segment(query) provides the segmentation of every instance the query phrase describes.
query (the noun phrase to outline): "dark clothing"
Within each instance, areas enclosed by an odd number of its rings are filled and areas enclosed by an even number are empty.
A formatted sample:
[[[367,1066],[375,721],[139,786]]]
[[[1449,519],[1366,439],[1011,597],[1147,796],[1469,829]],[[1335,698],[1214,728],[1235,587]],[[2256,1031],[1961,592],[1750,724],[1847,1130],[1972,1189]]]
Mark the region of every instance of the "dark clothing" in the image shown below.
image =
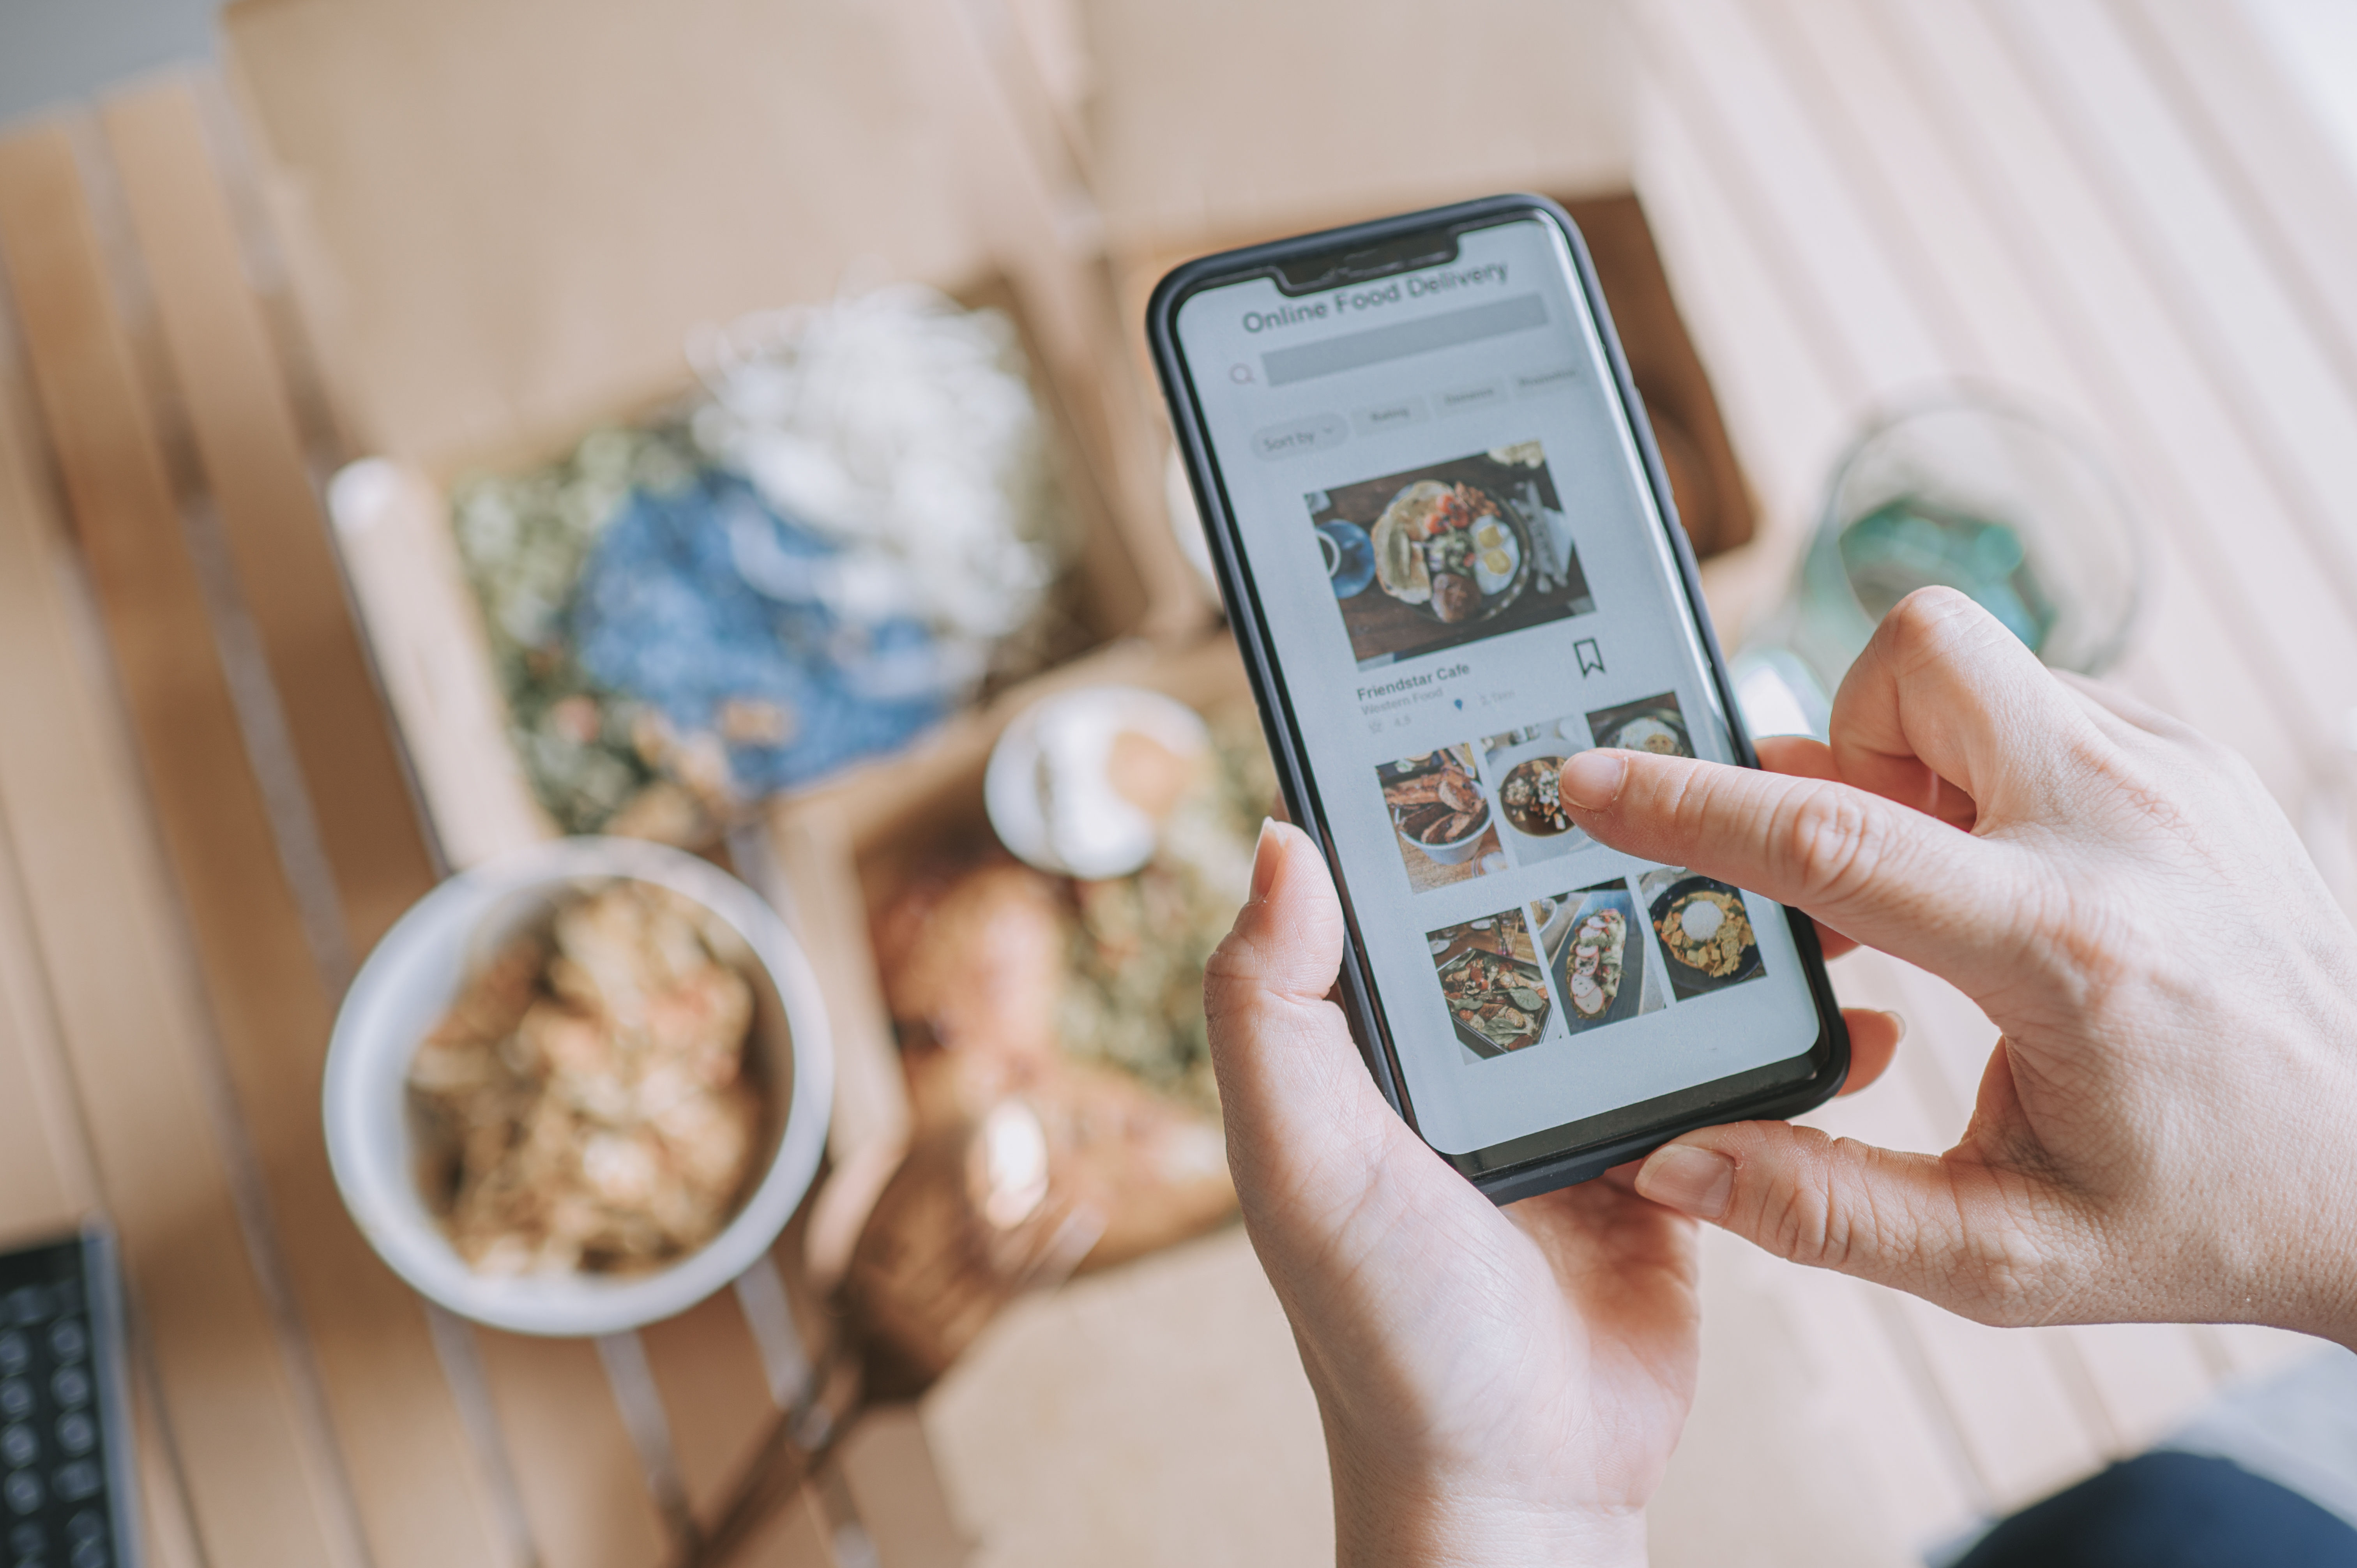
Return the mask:
[[[2357,1529],[2306,1498],[2217,1457],[2157,1451],[2123,1462],[1997,1524],[1953,1568],[2357,1568]]]

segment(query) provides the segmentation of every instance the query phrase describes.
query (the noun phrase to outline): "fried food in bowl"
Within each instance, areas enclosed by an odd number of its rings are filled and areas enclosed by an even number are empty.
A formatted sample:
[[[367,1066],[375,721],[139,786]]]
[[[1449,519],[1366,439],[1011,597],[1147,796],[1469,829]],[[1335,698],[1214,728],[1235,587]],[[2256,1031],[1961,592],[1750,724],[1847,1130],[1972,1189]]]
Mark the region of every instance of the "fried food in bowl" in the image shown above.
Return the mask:
[[[564,896],[546,925],[513,935],[468,983],[413,1058],[406,1085],[419,1144],[419,1183],[451,1242],[472,1268],[487,1274],[645,1273],[705,1245],[733,1214],[747,1189],[763,1130],[768,1095],[745,1051],[753,1019],[752,986],[716,952],[732,946],[692,901],[653,884],[619,880]]]
[[[468,1318],[522,1332],[594,1336],[676,1315],[732,1281],[772,1243],[815,1173],[831,1105],[833,1064],[818,986],[791,934],[751,890],[698,858],[637,840],[571,839],[533,846],[452,878],[410,911],[370,956],[339,1013],[324,1088],[328,1141],[337,1185],[372,1247],[419,1292]]]

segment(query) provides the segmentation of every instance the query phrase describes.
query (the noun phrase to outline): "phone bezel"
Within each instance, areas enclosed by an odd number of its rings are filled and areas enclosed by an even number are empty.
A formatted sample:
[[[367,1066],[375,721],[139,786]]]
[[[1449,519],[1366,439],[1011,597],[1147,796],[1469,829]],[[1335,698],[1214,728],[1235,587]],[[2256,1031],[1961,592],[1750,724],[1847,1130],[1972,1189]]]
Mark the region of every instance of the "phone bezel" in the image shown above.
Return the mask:
[[[1314,769],[1301,744],[1283,672],[1270,639],[1176,328],[1179,306],[1200,292],[1267,275],[1292,297],[1281,267],[1319,256],[1417,255],[1416,236],[1454,242],[1465,232],[1534,219],[1555,224],[1566,241],[1582,298],[1606,352],[1618,399],[1674,553],[1687,609],[1742,766],[1759,766],[1701,591],[1696,564],[1584,240],[1568,213],[1547,198],[1515,193],[1310,233],[1197,259],[1175,269],[1157,285],[1147,307],[1147,334],[1232,628],[1243,655],[1290,815],[1318,843],[1340,897],[1347,932],[1340,987],[1355,1040],[1384,1097],[1413,1129],[1418,1122],[1359,933],[1359,918],[1326,827]],[[1434,1150],[1496,1202],[1503,1203],[1591,1177],[1696,1127],[1725,1122],[1798,1115],[1835,1095],[1848,1074],[1848,1041],[1811,919],[1784,908],[1819,1020],[1819,1036],[1806,1053],[1461,1155]],[[1362,281],[1351,275],[1311,293]]]

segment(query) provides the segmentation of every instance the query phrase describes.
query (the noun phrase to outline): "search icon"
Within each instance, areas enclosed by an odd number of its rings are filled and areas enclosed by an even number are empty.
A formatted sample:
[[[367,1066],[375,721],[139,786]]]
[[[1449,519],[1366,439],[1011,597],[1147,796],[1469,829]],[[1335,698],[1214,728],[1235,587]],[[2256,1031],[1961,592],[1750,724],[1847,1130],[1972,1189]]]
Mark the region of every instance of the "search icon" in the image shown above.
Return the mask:
[[[1239,363],[1232,366],[1230,373],[1232,381],[1239,384],[1248,384],[1254,381],[1254,373],[1250,367],[1244,364]]]

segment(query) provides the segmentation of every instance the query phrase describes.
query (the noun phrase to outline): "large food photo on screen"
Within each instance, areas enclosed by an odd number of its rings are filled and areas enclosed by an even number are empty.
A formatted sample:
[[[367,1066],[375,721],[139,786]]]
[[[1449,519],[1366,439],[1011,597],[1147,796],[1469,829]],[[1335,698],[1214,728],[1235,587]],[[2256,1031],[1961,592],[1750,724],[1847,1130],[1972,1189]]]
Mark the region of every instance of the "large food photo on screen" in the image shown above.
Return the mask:
[[[1305,498],[1355,659],[1362,669],[1589,612],[1596,608],[1540,442],[1528,441],[1321,491]]]

